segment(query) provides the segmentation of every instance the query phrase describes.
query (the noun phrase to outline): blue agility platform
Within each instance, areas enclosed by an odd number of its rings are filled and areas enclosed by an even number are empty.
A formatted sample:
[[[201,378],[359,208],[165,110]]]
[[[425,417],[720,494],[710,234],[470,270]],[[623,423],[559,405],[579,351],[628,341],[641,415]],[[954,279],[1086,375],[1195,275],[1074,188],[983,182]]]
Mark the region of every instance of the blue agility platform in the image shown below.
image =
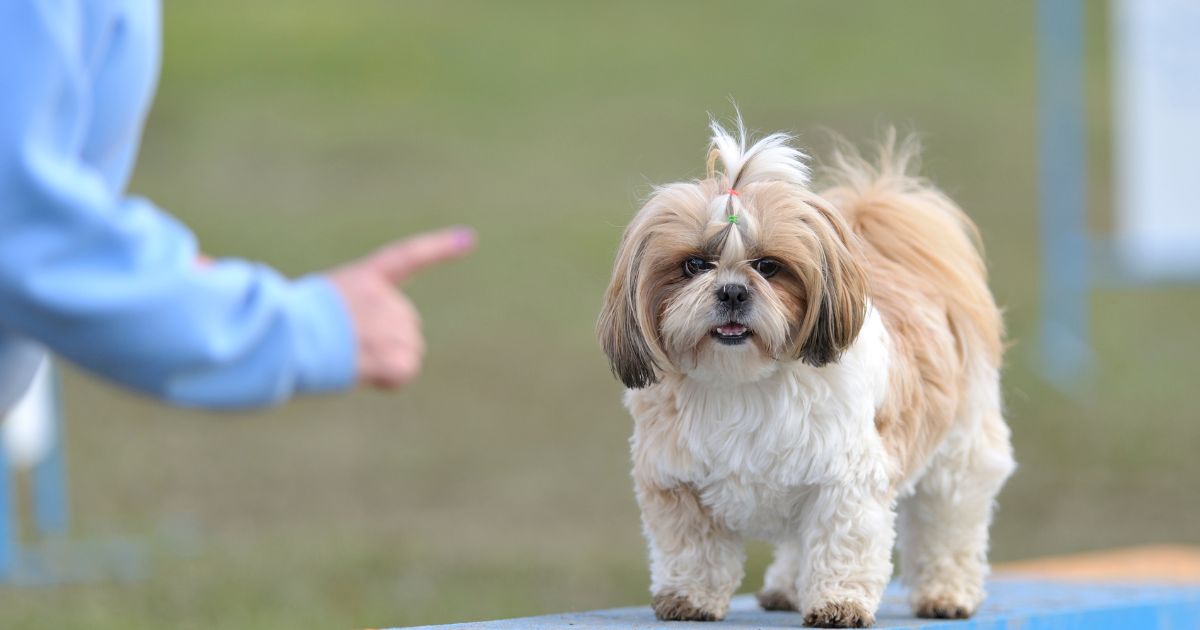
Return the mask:
[[[877,617],[876,627],[901,629],[1090,630],[1130,629],[1200,630],[1200,586],[1129,585],[1004,578],[991,580],[988,599],[972,619],[957,621],[916,619],[911,614],[904,591],[895,583],[889,588]],[[588,630],[600,629],[681,630],[692,628],[708,630],[743,630],[769,628],[794,628],[802,626],[802,616],[797,612],[764,612],[749,594],[734,598],[728,618],[721,622],[658,622],[648,605],[578,613],[423,627],[448,629],[545,630],[557,629]]]

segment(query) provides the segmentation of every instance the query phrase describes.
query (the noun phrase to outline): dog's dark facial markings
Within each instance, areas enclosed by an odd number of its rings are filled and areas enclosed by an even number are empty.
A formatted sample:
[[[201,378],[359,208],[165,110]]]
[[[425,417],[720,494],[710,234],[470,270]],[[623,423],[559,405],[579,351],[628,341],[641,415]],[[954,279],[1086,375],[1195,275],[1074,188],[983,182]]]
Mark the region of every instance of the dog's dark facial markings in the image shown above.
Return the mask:
[[[732,228],[732,224],[728,224],[707,240],[703,245],[702,250],[711,257],[715,258],[719,257],[724,248],[725,244],[729,237]]]

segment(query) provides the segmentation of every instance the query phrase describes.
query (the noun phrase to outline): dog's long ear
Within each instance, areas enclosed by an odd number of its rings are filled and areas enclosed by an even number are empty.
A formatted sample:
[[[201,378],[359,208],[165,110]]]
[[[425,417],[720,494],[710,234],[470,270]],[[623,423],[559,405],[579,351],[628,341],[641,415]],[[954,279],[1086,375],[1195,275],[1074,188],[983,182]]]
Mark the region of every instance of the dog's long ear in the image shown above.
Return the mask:
[[[627,387],[637,389],[657,383],[659,379],[653,353],[639,318],[640,307],[638,292],[641,262],[646,244],[645,240],[636,238],[636,225],[629,225],[619,247],[613,272],[597,327],[599,340],[609,360],[612,371]]]
[[[838,360],[843,352],[854,342],[866,318],[867,278],[861,264],[860,246],[840,213],[823,199],[816,198],[807,201],[820,215],[814,227],[821,252],[821,279],[808,289],[807,311],[804,318],[805,327],[797,357],[810,365],[819,367]]]

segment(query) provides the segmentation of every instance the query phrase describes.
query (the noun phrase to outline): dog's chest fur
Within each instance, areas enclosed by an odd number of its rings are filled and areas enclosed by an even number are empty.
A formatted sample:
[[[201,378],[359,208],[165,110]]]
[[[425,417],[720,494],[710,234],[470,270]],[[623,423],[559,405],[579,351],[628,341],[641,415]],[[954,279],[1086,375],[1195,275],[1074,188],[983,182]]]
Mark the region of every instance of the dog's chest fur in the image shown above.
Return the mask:
[[[714,517],[731,529],[752,537],[774,538],[794,528],[815,488],[838,484],[887,485],[891,465],[874,425],[875,414],[887,394],[888,337],[878,314],[873,308],[857,340],[838,362],[817,369],[798,362],[783,364],[768,378],[749,384],[704,383],[681,377],[665,381],[657,387],[629,392],[626,402],[636,422],[632,443],[635,468],[640,476],[665,489],[684,484],[693,488]]]

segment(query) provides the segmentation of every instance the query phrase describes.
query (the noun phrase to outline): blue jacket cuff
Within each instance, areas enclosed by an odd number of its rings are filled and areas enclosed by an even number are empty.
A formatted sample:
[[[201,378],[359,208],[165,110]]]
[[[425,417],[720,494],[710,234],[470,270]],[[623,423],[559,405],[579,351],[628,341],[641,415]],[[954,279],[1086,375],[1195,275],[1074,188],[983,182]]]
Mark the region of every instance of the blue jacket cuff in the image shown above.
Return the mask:
[[[293,283],[292,302],[290,311],[295,328],[296,358],[297,362],[296,391],[310,393],[328,392],[346,390],[353,386],[356,380],[357,342],[349,312],[341,295],[325,276],[313,275],[298,279]]]

